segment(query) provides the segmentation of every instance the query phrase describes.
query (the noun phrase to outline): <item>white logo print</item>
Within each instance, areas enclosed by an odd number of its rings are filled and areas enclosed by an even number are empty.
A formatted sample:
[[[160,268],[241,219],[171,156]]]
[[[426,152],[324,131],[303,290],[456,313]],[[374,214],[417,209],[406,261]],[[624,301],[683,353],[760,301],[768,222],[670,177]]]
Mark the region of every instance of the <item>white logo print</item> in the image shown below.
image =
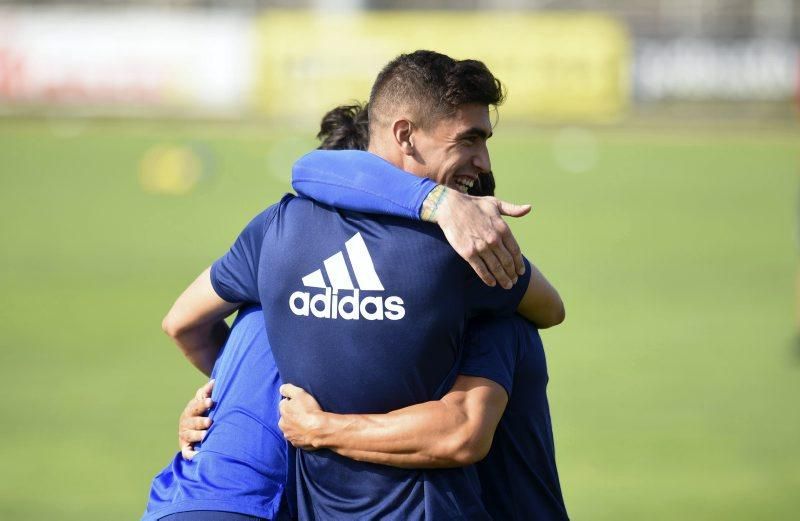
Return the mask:
[[[360,291],[385,291],[377,274],[371,257],[361,234],[357,233],[345,243],[347,255],[355,277],[357,286],[353,283],[344,253],[340,251],[323,261],[324,270],[330,285],[326,285],[322,269],[318,269],[301,278],[305,287],[325,289],[324,293],[318,293],[313,296],[308,292],[296,291],[290,296],[289,306],[294,315],[331,319],[357,320],[361,318],[368,320],[400,320],[405,316],[404,301],[398,296],[391,296],[384,298],[380,296],[367,296],[360,299]],[[339,290],[346,290],[347,295],[340,295]]]

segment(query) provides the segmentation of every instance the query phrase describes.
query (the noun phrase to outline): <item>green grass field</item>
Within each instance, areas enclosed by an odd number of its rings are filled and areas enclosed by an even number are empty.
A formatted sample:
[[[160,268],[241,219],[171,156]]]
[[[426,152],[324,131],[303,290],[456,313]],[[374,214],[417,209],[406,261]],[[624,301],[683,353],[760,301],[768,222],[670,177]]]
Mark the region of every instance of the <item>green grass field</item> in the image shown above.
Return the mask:
[[[795,130],[670,130],[596,129],[592,135],[500,128],[490,143],[500,196],[535,205],[532,215],[511,225],[524,249],[560,289],[569,313],[565,324],[545,334],[551,381],[550,393],[562,486],[574,520],[795,520],[800,508],[800,349],[794,347],[795,212],[800,168],[800,133]],[[204,378],[186,363],[160,329],[160,319],[183,287],[227,248],[248,219],[289,189],[288,170],[293,158],[314,145],[312,138],[249,125],[57,121],[0,119],[0,291],[2,295],[0,367],[4,392],[0,404],[0,519],[135,520],[143,510],[152,476],[169,461],[175,450],[176,416]],[[194,146],[205,160],[208,171],[187,196],[144,192],[137,173],[144,153],[155,144]],[[565,170],[557,154],[586,158],[578,173]]]

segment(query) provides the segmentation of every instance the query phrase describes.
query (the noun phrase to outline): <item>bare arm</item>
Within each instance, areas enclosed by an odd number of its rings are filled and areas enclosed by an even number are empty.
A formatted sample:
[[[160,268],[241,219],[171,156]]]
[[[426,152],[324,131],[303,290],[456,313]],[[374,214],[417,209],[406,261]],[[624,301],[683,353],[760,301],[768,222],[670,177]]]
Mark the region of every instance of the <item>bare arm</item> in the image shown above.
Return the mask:
[[[535,266],[531,264],[531,274],[527,289],[516,311],[541,329],[552,327],[562,323],[565,318],[565,307],[558,292]]]
[[[190,362],[206,375],[210,375],[217,356],[229,333],[229,329],[224,319],[240,306],[230,303],[219,297],[211,285],[210,268],[206,268],[198,277],[178,298],[162,322],[162,328],[175,342]]]
[[[501,386],[488,379],[463,375],[458,377],[452,389],[440,400],[421,403],[384,414],[358,414],[342,415],[323,412],[313,397],[298,387],[286,384],[281,389],[281,394],[288,398],[281,401],[281,419],[279,425],[287,439],[296,447],[311,450],[326,448],[355,460],[406,468],[431,468],[464,466],[480,460],[488,453],[496,427],[507,403],[508,396]]]

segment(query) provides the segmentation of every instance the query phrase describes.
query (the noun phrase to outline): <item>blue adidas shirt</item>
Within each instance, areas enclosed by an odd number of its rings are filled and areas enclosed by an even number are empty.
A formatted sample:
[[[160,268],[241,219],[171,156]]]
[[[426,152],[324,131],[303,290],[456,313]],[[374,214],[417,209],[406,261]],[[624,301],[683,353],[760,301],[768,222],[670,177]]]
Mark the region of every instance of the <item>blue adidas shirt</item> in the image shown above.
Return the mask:
[[[545,356],[540,336],[534,325],[518,316],[489,319],[478,318],[470,323],[460,374],[489,378],[503,386],[509,395],[509,401],[496,430],[491,449],[487,457],[477,464],[485,507],[495,520],[530,520],[552,521],[568,519],[557,472],[551,421],[546,392],[548,380]]]
[[[259,302],[263,305],[270,342],[283,380],[298,385],[313,394],[324,409],[339,413],[382,413],[439,397],[449,389],[460,353],[466,318],[480,314],[508,314],[515,310],[527,286],[527,275],[511,290],[486,287],[451,249],[437,227],[426,223],[338,210],[306,199],[289,196],[261,214],[247,226],[229,252],[212,266],[212,283],[219,296],[230,302]],[[313,452],[298,451],[296,464],[298,511],[302,519],[384,518],[389,519],[487,519],[473,467],[442,470],[407,470],[357,462],[324,450]]]
[[[277,425],[280,380],[268,341],[260,307],[250,307],[240,310],[228,339],[215,364],[212,375],[216,380],[212,395],[215,405],[209,415],[214,421],[194,458],[186,462],[178,452],[172,462],[154,478],[143,521],[153,521],[172,513],[202,510],[228,511],[270,519],[286,519],[285,506],[281,509],[281,501],[287,479],[287,445]]]

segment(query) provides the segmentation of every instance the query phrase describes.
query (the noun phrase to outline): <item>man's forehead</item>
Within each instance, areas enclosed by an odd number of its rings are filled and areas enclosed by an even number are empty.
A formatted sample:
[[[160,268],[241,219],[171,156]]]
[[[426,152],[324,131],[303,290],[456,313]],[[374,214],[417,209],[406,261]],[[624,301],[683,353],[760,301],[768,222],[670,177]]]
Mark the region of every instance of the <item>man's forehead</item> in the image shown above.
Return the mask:
[[[458,107],[453,116],[444,118],[439,122],[440,125],[447,127],[447,130],[456,134],[469,131],[473,129],[482,131],[487,136],[492,135],[492,128],[488,106],[479,104],[467,104]]]

